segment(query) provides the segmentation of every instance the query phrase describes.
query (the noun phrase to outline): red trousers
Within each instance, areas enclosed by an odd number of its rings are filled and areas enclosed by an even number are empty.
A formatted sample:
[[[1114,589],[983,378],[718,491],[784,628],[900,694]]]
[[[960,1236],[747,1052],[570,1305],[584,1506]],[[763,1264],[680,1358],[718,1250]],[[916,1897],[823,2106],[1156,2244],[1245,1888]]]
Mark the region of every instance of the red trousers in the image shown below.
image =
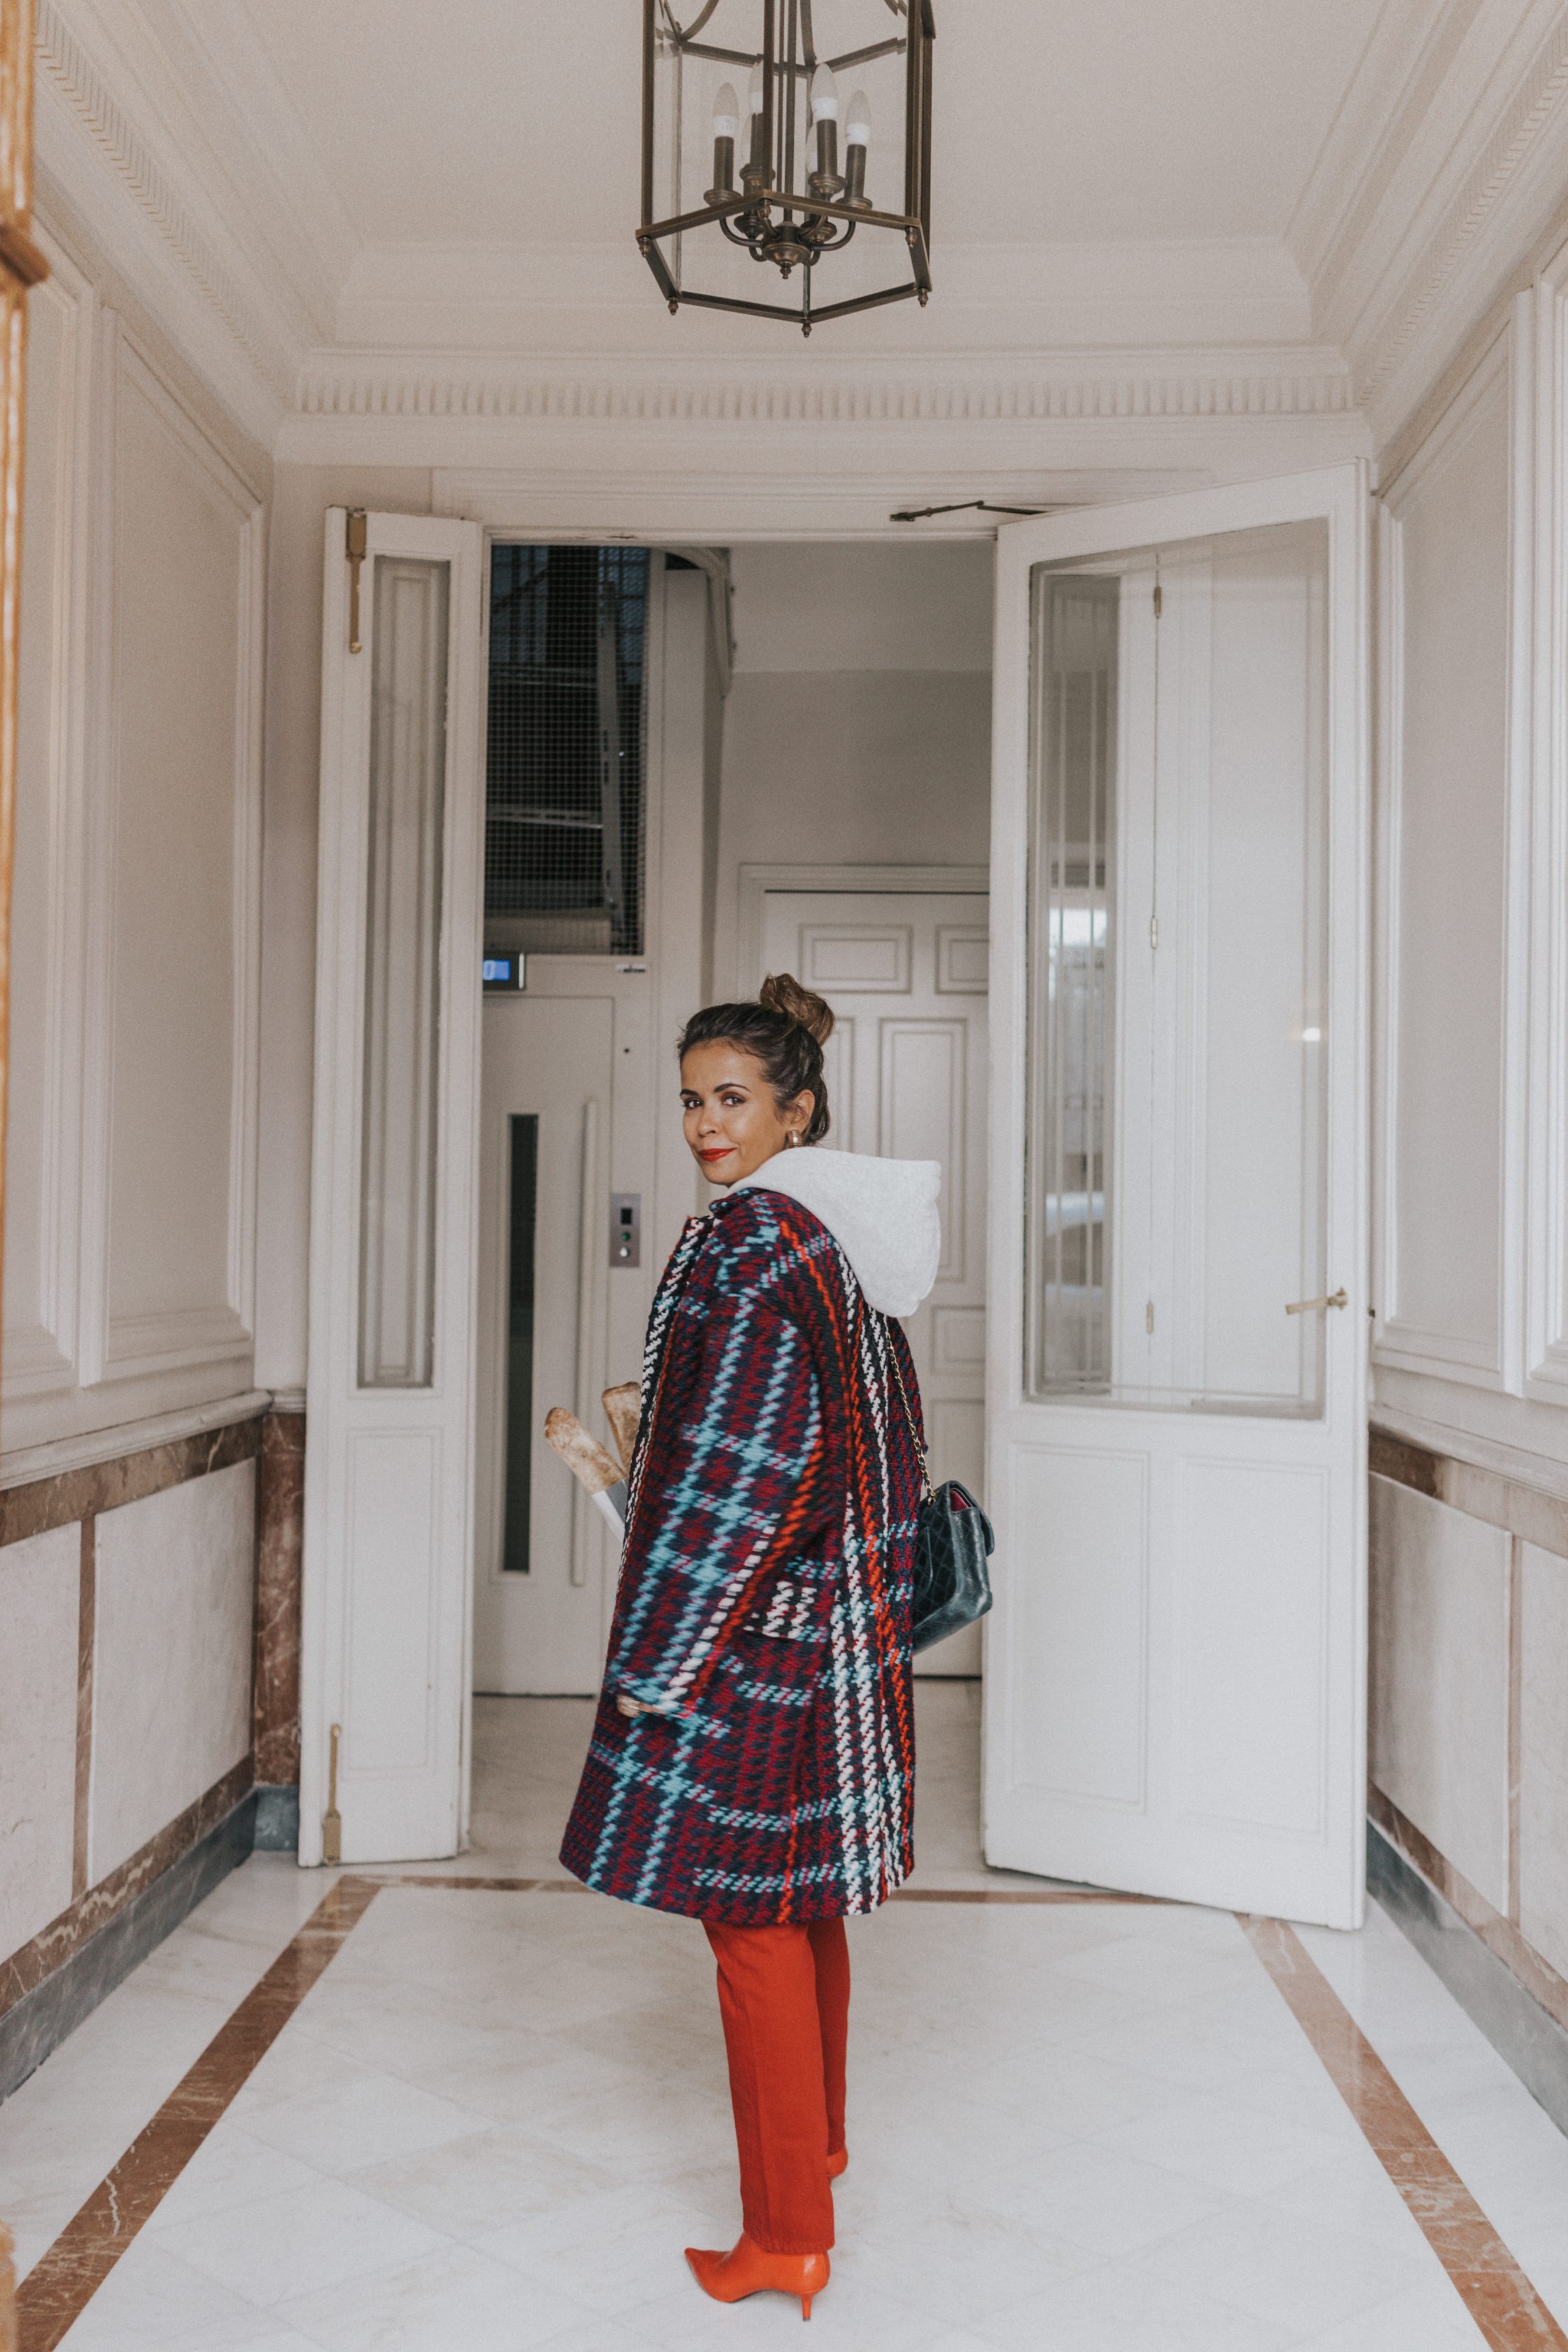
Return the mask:
[[[833,2204],[826,2158],[845,2146],[846,2046],[850,1980],[847,1937],[841,1918],[798,1925],[748,1927],[703,1922],[715,1958],[739,2155],[744,2234],[761,2250],[780,2253],[824,2252],[834,2244]]]

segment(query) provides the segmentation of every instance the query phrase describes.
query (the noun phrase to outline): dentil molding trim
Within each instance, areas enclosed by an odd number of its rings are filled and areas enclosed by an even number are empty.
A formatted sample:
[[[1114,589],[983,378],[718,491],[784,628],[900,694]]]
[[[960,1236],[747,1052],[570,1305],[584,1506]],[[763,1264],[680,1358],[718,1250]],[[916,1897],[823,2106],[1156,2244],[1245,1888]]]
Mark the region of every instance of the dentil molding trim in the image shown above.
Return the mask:
[[[53,0],[37,0],[36,61],[39,78],[61,101],[82,133],[111,170],[142,218],[208,310],[215,315],[264,383],[277,392],[285,389],[287,379],[278,351],[252,328],[249,304],[237,279],[160,165],[145,138],[130,121],[90,58],[62,18]]]
[[[510,421],[630,422],[661,425],[962,424],[1095,419],[1340,415],[1358,407],[1349,373],[1328,364],[1302,371],[1289,364],[1210,369],[1185,368],[1047,373],[879,376],[863,369],[826,377],[754,376],[643,377],[630,372],[531,373],[434,369],[426,364],[345,355],[321,358],[300,372],[296,412],[304,416],[496,419]]]
[[[1383,335],[1360,379],[1361,394],[1370,404],[1383,391],[1451,288],[1568,100],[1568,16],[1553,27],[1516,88],[1468,174],[1426,240],[1421,265],[1411,273],[1412,294]]]

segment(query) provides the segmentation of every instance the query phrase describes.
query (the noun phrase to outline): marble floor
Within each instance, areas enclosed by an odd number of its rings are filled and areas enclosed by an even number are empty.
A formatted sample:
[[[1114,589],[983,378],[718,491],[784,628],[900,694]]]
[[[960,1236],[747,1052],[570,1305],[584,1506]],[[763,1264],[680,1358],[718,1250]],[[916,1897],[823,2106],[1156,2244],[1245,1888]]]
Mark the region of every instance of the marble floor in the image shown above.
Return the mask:
[[[474,1845],[457,1864],[342,1878],[260,1854],[235,1873],[0,2111],[0,2213],[15,2229],[25,2284],[22,2352],[614,2352],[773,2341],[800,2322],[776,2296],[728,2309],[705,2303],[683,2269],[684,2242],[727,2243],[739,2224],[720,2036],[706,1944],[694,1926],[521,1879],[561,1880],[553,1847],[586,1736],[581,1702],[489,1700],[477,1710]],[[1568,2145],[1381,1912],[1357,1936],[1286,1930],[1184,1906],[1079,1900],[982,1864],[975,1826],[979,1725],[973,1685],[921,1686],[919,1895],[852,1924],[851,2166],[837,2191],[839,2243],[810,2342],[929,2352],[1421,2352],[1568,2343]]]

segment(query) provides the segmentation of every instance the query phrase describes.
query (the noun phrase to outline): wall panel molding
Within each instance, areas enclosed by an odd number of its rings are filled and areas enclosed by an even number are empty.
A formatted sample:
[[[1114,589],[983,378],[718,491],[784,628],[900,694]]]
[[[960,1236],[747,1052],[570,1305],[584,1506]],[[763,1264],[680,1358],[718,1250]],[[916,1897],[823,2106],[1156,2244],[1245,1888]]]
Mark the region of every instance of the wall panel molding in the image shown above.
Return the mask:
[[[1510,402],[1509,498],[1514,504],[1521,463],[1520,422],[1516,404],[1519,356],[1512,336],[1497,338],[1450,405],[1385,490],[1379,513],[1378,951],[1374,979],[1374,1029],[1377,1073],[1373,1231],[1375,1322],[1372,1354],[1374,1364],[1493,1389],[1507,1386],[1517,1350],[1517,1249],[1508,1208],[1519,1194],[1522,1093],[1519,1053],[1520,877],[1519,814],[1528,785],[1528,730],[1521,735],[1515,629],[1520,575],[1516,515],[1510,513],[1506,787],[1509,831],[1503,927],[1502,1020],[1503,1067],[1499,1075],[1499,1231],[1495,1238],[1495,1337],[1488,1338],[1409,1312],[1405,1302],[1409,1236],[1402,1231],[1400,1203],[1406,1161],[1400,1123],[1403,1029],[1404,868],[1408,788],[1405,726],[1407,637],[1412,623],[1406,597],[1405,519],[1423,494],[1437,485],[1460,457],[1491,403]]]
[[[53,274],[30,297],[35,311],[52,310],[59,316],[62,345],[51,541],[47,551],[49,656],[47,772],[28,780],[29,799],[47,830],[44,916],[41,1131],[39,1135],[37,1317],[29,1321],[14,1287],[5,1335],[5,1393],[7,1400],[70,1389],[79,1376],[78,1282],[85,1063],[84,883],[88,791],[87,748],[93,426],[97,311],[93,289],[63,252],[39,233]],[[47,583],[36,575],[31,593],[38,596]]]
[[[1521,337],[1533,397],[1531,465],[1525,493],[1525,520],[1531,533],[1528,641],[1533,766],[1527,873],[1529,940],[1524,987],[1526,997],[1528,1117],[1524,1150],[1522,1350],[1526,1393],[1545,1401],[1568,1404],[1568,255],[1563,255],[1521,302]]]
[[[121,331],[116,340],[113,404],[118,417],[126,397],[141,398],[163,427],[205,491],[230,517],[235,529],[236,627],[230,850],[231,1002],[225,1297],[204,1304],[117,1317],[110,1307],[108,1218],[113,1150],[108,1111],[113,1097],[112,1052],[105,1025],[100,1050],[104,1113],[100,1151],[97,1376],[122,1380],[246,1356],[253,1332],[259,1026],[261,742],[265,606],[264,509],[258,489],[237,469],[132,335]],[[110,646],[110,702],[118,709],[119,661]],[[118,745],[110,750],[110,804],[118,795]],[[113,967],[112,919],[105,926],[110,961],[103,994],[111,998]],[[104,890],[110,891],[115,859],[109,848]],[[113,550],[108,550],[104,568],[114,577]]]

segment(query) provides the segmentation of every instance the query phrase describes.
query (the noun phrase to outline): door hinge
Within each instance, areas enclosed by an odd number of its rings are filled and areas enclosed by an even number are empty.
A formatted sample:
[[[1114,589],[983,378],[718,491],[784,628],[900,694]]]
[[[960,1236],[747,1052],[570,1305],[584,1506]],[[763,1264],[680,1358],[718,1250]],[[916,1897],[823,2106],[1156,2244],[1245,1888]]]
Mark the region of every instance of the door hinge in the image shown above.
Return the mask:
[[[1146,1334],[1152,1336],[1155,1327],[1155,1312],[1154,1304],[1152,1300],[1147,1303],[1146,1309]]]
[[[350,570],[349,652],[356,655],[362,651],[361,635],[361,569],[366,554],[367,538],[367,515],[365,510],[349,510],[346,519],[346,556]]]
[[[1157,916],[1152,916],[1150,921],[1150,943],[1152,950],[1157,950],[1159,942],[1159,928]]]
[[[1157,582],[1153,587],[1152,596],[1154,615],[1157,620],[1163,616],[1163,585]]]

